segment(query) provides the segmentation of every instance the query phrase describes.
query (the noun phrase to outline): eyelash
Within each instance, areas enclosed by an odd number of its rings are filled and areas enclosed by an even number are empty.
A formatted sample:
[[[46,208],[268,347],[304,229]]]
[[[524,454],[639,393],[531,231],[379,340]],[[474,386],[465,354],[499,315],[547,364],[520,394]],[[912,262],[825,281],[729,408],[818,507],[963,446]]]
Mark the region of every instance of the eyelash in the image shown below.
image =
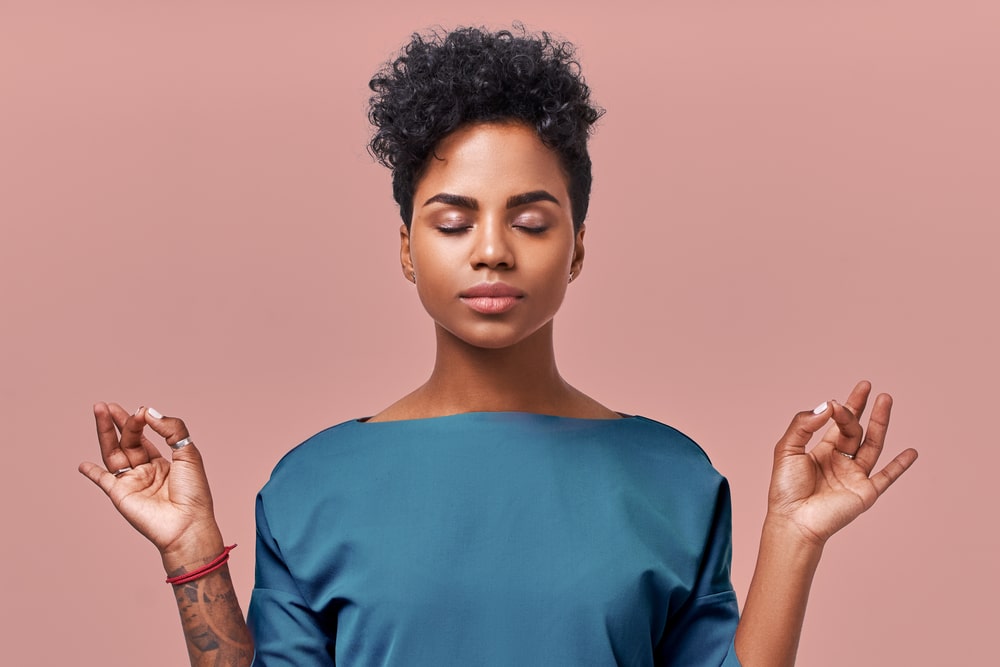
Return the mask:
[[[469,230],[471,228],[468,226],[456,226],[454,227],[440,226],[437,228],[440,233],[447,235],[455,235],[463,233]]]
[[[440,233],[446,235],[457,235],[468,231],[472,227],[468,226],[451,227],[443,226],[436,227]],[[537,226],[514,225],[514,228],[532,235],[539,235],[544,233],[548,230],[547,226]]]
[[[548,230],[548,227],[544,226],[532,226],[514,225],[515,229],[518,229],[527,233],[536,235],[541,234]]]
[[[522,213],[513,218],[510,222],[512,228],[530,235],[540,235],[545,233],[550,227],[541,216],[533,214],[526,214]],[[452,236],[462,234],[470,230],[475,226],[472,221],[456,216],[449,216],[439,220],[436,227],[440,234]]]

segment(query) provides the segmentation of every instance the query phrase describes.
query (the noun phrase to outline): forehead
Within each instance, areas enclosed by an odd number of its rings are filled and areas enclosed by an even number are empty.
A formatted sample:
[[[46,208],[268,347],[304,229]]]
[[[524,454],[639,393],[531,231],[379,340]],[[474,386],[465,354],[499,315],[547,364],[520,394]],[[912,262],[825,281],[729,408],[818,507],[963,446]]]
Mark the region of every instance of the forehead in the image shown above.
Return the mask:
[[[416,199],[444,192],[474,196],[482,200],[490,195],[505,199],[512,194],[543,189],[548,190],[563,202],[567,201],[567,179],[557,154],[541,141],[533,129],[521,123],[478,123],[462,127],[442,139],[429,159],[415,191]]]

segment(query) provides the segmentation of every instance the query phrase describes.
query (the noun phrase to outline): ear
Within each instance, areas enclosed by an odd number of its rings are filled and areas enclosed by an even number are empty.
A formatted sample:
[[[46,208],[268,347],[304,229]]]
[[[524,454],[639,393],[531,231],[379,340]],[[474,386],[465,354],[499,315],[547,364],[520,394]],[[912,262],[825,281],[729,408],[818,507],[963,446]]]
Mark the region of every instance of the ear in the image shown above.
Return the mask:
[[[581,225],[575,236],[575,244],[573,257],[570,268],[570,274],[575,280],[582,270],[583,262],[585,251],[584,245],[585,225]]]
[[[402,271],[405,278],[410,281],[415,283],[415,273],[413,268],[410,250],[410,234],[405,224],[400,226],[400,259]]]

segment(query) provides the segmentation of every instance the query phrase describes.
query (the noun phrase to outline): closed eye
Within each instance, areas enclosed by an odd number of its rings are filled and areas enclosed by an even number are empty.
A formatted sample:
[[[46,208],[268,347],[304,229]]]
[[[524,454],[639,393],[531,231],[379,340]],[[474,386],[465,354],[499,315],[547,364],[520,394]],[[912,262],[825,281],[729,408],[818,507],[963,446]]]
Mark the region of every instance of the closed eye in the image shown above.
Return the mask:
[[[519,225],[515,225],[514,228],[527,233],[536,235],[544,233],[548,230],[547,226]]]
[[[526,213],[517,216],[511,220],[511,225],[514,229],[531,234],[541,234],[548,230],[550,226],[545,216],[530,213]]]
[[[447,235],[455,235],[463,233],[468,231],[472,227],[465,225],[460,226],[438,226],[437,229],[440,233]]]

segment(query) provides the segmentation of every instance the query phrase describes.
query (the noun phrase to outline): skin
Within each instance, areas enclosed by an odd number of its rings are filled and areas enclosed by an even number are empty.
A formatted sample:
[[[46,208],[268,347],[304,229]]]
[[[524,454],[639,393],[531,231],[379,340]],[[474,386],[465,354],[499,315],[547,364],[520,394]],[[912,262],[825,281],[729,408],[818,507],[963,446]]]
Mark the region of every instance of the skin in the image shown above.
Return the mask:
[[[416,188],[412,225],[400,229],[402,274],[412,282],[436,329],[436,360],[426,383],[371,418],[371,422],[423,418],[475,411],[522,411],[581,418],[612,419],[620,416],[564,382],[557,370],[553,346],[553,319],[564,298],[570,279],[582,271],[585,229],[573,230],[566,178],[556,155],[528,128],[512,122],[468,125],[443,139]],[[884,445],[893,400],[887,394],[876,396],[866,429],[859,423],[871,393],[871,384],[859,381],[843,404],[828,400],[822,410],[799,412],[775,447],[772,476],[757,565],[736,634],[736,652],[745,667],[780,667],[794,663],[810,586],[826,541],[872,505],[916,459],[917,452],[907,448],[877,473],[875,467]],[[79,470],[102,489],[125,519],[158,548],[168,576],[190,571],[214,559],[224,549],[201,456],[194,444],[172,452],[168,462],[143,432],[147,426],[169,445],[189,435],[181,419],[157,416],[142,408],[131,416],[118,405],[99,403],[94,408],[103,465],[83,462]],[[226,567],[174,590],[192,665],[249,665],[254,649]],[[520,295],[513,307],[500,314],[477,312],[462,295],[473,285],[498,281],[511,285]],[[811,437],[827,426],[818,444],[806,450]],[[109,472],[128,467],[133,469],[117,477]]]
[[[156,418],[143,407],[131,415],[116,404],[99,403],[93,406],[103,466],[90,462],[81,463],[78,470],[101,488],[126,520],[157,547],[167,576],[175,576],[192,571],[214,560],[223,550],[222,534],[215,520],[212,499],[201,454],[194,443],[172,452],[172,459],[168,462],[143,432],[147,426],[169,445],[188,437],[189,432],[181,419],[170,417]],[[185,585],[172,586],[192,666],[249,666],[253,657],[253,644],[230,577],[228,565]],[[133,468],[117,477],[111,471]]]
[[[462,127],[441,141],[414,193],[414,215],[409,229],[401,225],[400,259],[404,276],[415,283],[420,300],[434,322],[436,337],[435,365],[428,382],[373,417],[373,421],[421,418],[474,411],[524,411],[587,418],[619,418],[617,414],[566,383],[557,371],[553,342],[553,319],[563,301],[571,278],[579,275],[583,267],[585,227],[574,231],[566,178],[556,154],[545,146],[530,127],[514,123],[489,123]],[[496,316],[476,313],[458,297],[462,291],[478,283],[501,281],[523,291],[525,296],[511,311]]]
[[[806,411],[797,414],[775,447],[768,503],[755,570],[735,637],[737,655],[744,666],[783,667],[794,665],[811,583],[827,540],[867,510],[916,461],[917,451],[907,448],[876,473],[875,468],[883,449],[893,401],[887,393],[876,396],[866,430],[859,424],[871,392],[870,382],[862,381],[855,386],[844,404],[829,400],[820,412]],[[832,420],[817,445],[806,451],[810,438]]]

